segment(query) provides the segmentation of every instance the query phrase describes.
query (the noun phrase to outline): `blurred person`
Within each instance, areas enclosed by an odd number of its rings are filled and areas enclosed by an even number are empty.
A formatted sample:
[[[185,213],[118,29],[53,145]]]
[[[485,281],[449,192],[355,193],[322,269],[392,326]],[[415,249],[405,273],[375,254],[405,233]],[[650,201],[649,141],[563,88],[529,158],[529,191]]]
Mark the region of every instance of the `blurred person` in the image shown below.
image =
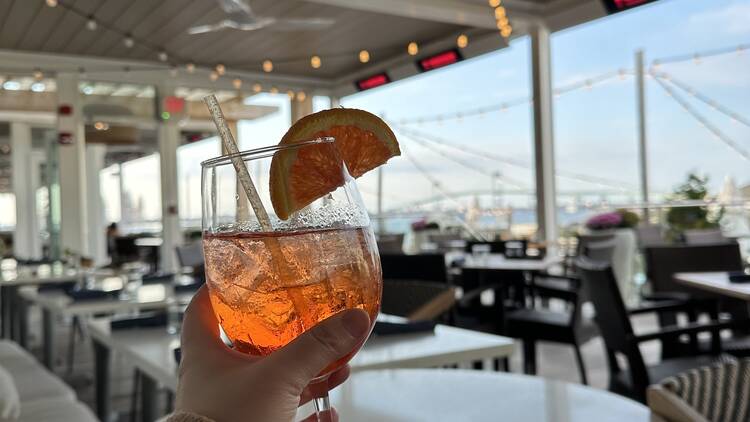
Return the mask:
[[[271,355],[262,358],[241,353],[226,346],[219,336],[219,325],[214,314],[206,286],[203,286],[194,297],[185,314],[182,333],[182,353],[174,413],[164,418],[162,422],[290,422],[294,420],[298,407],[323,392],[334,388],[347,379],[351,370],[346,366],[332,373],[326,382],[315,384],[310,383],[326,366],[349,353],[365,339],[369,332],[369,318],[366,312],[356,309],[342,311],[317,325]],[[339,421],[334,409],[331,414],[321,415],[332,422]],[[303,420],[311,422],[318,420],[314,414]]]

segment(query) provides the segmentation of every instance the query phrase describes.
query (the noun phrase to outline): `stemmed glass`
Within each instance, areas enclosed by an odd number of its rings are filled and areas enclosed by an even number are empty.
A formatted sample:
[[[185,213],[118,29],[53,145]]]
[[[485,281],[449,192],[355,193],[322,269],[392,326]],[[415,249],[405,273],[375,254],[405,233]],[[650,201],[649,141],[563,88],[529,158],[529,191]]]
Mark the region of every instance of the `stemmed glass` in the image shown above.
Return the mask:
[[[321,321],[345,309],[360,308],[368,313],[373,325],[380,307],[382,287],[382,276],[378,252],[368,215],[354,181],[349,175],[331,137],[287,145],[268,147],[210,159],[202,163],[203,239],[207,281],[211,302],[222,329],[236,350],[253,355],[265,356],[282,347]],[[321,154],[338,163],[344,183],[329,194],[317,199],[285,221],[272,214],[271,197],[267,174],[273,157],[283,154],[305,155],[310,153]],[[232,163],[239,155],[252,174],[263,206],[270,214],[272,230],[263,229],[249,204]],[[353,349],[350,354],[326,367],[313,382],[324,382],[328,375],[345,364],[358,351]],[[326,394],[314,401],[319,415],[330,408]],[[313,181],[318,176],[315,166],[311,164],[306,177]]]

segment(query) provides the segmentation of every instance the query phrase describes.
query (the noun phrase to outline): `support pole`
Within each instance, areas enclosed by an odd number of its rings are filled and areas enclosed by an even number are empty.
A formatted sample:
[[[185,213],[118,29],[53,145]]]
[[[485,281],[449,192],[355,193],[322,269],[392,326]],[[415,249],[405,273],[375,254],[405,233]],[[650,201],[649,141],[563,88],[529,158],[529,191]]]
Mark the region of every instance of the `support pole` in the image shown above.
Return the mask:
[[[377,170],[377,217],[378,221],[377,232],[378,235],[383,235],[385,232],[383,213],[383,174],[383,168],[381,165]]]
[[[641,201],[643,204],[643,218],[645,222],[649,222],[649,193],[648,170],[648,156],[647,147],[645,97],[644,53],[642,49],[635,52],[636,87],[639,148],[639,169],[641,193]]]
[[[67,249],[77,254],[89,256],[88,233],[88,217],[86,175],[85,136],[82,107],[78,85],[79,80],[77,74],[60,74],[56,75],[58,107],[69,107],[70,113],[59,115],[57,125],[58,135],[67,138],[68,142],[60,146],[59,151],[60,200],[61,204],[61,244],[63,251]]]
[[[16,201],[16,223],[13,236],[13,254],[17,257],[30,259],[41,258],[41,252],[36,213],[35,191],[37,186],[33,181],[38,178],[39,166],[34,167],[35,162],[32,158],[32,129],[28,123],[10,122],[12,186]]]
[[[168,272],[174,272],[177,268],[175,248],[182,244],[182,233],[179,222],[178,199],[177,150],[180,143],[180,130],[176,120],[171,119],[159,122],[158,137],[158,142],[160,158],[161,183],[162,221],[162,233],[163,241],[160,253],[161,269]],[[158,87],[159,98],[174,95],[174,86],[165,84]]]
[[[535,164],[535,178],[537,203],[536,212],[538,227],[538,240],[543,241],[550,247],[554,247],[557,241],[555,167],[553,128],[553,98],[551,76],[550,32],[545,26],[538,24],[530,29],[531,37],[531,54],[533,97],[534,158]]]

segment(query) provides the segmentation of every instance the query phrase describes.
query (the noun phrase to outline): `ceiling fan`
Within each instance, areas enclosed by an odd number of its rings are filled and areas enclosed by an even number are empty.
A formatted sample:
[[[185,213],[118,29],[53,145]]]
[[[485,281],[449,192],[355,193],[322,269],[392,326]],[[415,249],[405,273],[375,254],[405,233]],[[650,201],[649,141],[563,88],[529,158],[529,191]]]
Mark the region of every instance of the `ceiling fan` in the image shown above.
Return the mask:
[[[279,18],[255,15],[246,0],[216,0],[227,15],[227,18],[213,24],[201,25],[195,26],[188,29],[188,34],[199,34],[220,31],[226,29],[233,29],[245,31],[252,31],[267,28],[272,30],[283,31],[320,30],[326,28],[334,23],[334,19],[313,17],[305,18]]]

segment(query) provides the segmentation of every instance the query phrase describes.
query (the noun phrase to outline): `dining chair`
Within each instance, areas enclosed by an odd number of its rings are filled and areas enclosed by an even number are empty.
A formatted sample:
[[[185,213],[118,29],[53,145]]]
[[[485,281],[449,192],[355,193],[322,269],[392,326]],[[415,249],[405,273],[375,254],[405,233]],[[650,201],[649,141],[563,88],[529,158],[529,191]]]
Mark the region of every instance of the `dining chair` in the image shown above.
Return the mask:
[[[404,254],[403,248],[404,234],[402,233],[400,234],[395,234],[379,235],[377,241],[378,251],[382,254]]]
[[[422,280],[443,283],[447,283],[447,269],[444,254],[424,254],[412,255],[384,253],[380,255],[383,279]]]
[[[726,312],[736,319],[743,320],[750,317],[750,313],[746,302],[720,296],[685,286],[674,281],[674,274],[680,272],[737,271],[743,268],[742,259],[739,246],[735,243],[722,243],[709,245],[674,245],[644,248],[647,278],[654,294],[643,296],[649,300],[683,301],[692,305],[693,310],[687,313],[688,319],[693,323],[702,314],[708,314],[710,318],[717,319],[719,312]],[[682,340],[675,338],[663,343],[662,357],[673,357],[690,353]],[[750,339],[744,340],[739,336],[727,343],[727,350],[742,356],[746,352],[750,353]],[[664,326],[674,325],[677,321],[677,312],[663,312],[658,315],[659,325]],[[691,336],[690,342],[697,343],[697,336]],[[704,343],[703,350],[707,350]]]
[[[438,320],[449,315],[455,303],[455,288],[445,284],[418,280],[389,280],[384,280],[381,305],[381,312],[404,317],[411,321]]]
[[[585,366],[580,350],[580,346],[596,336],[597,330],[594,324],[589,320],[582,317],[581,308],[580,281],[576,278],[560,276],[554,276],[555,281],[565,281],[565,286],[554,286],[535,282],[528,286],[529,298],[526,302],[527,306],[519,309],[509,310],[506,315],[505,332],[508,336],[521,339],[523,343],[523,357],[524,373],[535,376],[537,367],[536,346],[537,342],[544,341],[565,344],[573,347],[581,381],[584,385],[588,383]],[[562,302],[562,309],[540,309],[536,304],[536,298],[555,299]],[[551,277],[546,276],[544,281],[549,282]]]
[[[596,314],[595,319],[604,342],[609,372],[609,390],[645,403],[646,390],[649,385],[686,370],[713,363],[721,351],[721,343],[720,330],[733,327],[736,323],[712,321],[705,323],[694,323],[683,326],[662,327],[659,331],[635,334],[630,320],[630,316],[669,311],[683,310],[688,305],[682,302],[659,302],[628,311],[618,290],[616,281],[610,265],[603,263],[597,263],[582,257],[576,263],[583,282],[589,291]],[[646,365],[639,347],[641,343],[658,340],[662,341],[684,335],[711,332],[712,355],[697,355],[686,357],[663,359],[655,365]],[[627,369],[621,368],[617,357],[622,357],[627,363]]]

